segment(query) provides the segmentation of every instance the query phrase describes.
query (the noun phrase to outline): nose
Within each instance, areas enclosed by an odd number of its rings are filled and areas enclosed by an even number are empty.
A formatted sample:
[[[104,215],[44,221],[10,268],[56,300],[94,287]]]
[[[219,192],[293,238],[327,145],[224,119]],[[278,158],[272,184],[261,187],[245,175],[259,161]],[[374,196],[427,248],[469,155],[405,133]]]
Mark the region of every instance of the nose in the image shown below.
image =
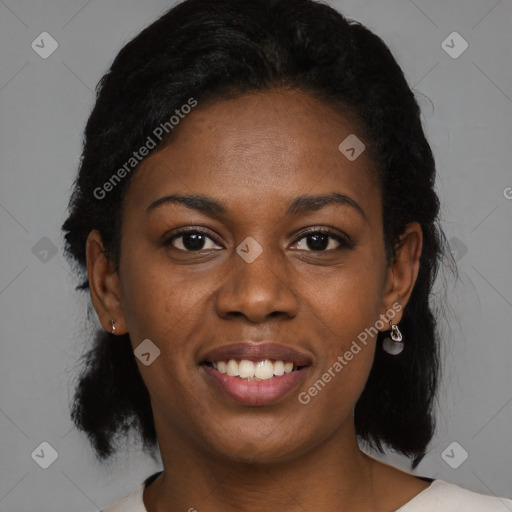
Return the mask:
[[[249,263],[236,253],[233,256],[233,266],[230,270],[217,294],[216,301],[217,314],[224,318],[229,318],[242,316],[252,323],[260,323],[275,317],[292,318],[296,316],[298,311],[298,302],[296,294],[290,282],[290,269],[286,269],[286,259],[283,255],[277,254],[267,246],[255,260]]]

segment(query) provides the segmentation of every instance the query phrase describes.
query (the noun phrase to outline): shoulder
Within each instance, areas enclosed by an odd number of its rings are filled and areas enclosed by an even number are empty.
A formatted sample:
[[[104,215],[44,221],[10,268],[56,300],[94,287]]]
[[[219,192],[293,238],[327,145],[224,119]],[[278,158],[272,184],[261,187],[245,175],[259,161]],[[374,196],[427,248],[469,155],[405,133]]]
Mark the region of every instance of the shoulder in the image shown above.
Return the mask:
[[[440,480],[434,480],[431,485],[406,504],[400,508],[397,512],[432,512],[430,511],[457,512],[462,510],[465,512],[508,512],[512,511],[512,500],[509,499],[479,494],[456,485]]]
[[[129,494],[123,498],[100,510],[100,512],[147,512],[143,502],[143,498],[144,482],[140,486],[135,489]]]

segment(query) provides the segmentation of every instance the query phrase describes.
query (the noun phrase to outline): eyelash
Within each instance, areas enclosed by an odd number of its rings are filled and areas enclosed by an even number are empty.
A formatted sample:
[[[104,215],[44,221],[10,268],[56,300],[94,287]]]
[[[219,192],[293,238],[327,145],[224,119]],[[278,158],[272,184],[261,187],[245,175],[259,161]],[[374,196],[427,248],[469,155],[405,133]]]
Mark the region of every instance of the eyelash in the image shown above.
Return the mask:
[[[326,235],[336,240],[340,245],[338,248],[319,251],[308,250],[305,252],[327,252],[339,250],[346,248],[351,249],[354,247],[350,237],[341,235],[336,231],[326,228],[316,228],[301,234],[293,243],[295,244],[312,234],[321,234]],[[221,245],[209,232],[198,228],[189,228],[187,229],[183,229],[175,233],[164,242],[164,246],[170,246],[174,240],[175,240],[186,234],[201,234],[206,236],[218,245]],[[197,251],[193,251],[173,248],[179,251],[192,253]]]

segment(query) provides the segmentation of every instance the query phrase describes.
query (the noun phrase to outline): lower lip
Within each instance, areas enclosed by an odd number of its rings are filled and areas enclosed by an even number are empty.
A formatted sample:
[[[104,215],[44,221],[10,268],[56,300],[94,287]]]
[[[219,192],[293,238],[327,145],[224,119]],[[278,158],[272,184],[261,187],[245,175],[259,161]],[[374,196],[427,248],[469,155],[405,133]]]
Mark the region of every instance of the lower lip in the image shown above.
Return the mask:
[[[300,369],[281,376],[275,376],[270,379],[261,381],[255,380],[251,381],[230,376],[222,373],[207,365],[201,365],[206,374],[220,390],[236,401],[242,404],[255,406],[271,404],[281,399],[298,386],[305,376],[309,367],[304,367]]]

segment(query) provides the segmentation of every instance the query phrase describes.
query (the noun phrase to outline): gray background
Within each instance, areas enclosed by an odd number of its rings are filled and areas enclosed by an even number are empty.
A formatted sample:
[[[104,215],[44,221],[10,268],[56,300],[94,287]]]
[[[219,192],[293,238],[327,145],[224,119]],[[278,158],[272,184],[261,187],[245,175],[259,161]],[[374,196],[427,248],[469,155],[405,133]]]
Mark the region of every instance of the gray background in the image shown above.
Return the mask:
[[[127,450],[109,464],[98,465],[85,436],[72,427],[68,406],[78,369],[76,362],[86,347],[85,297],[74,291],[75,280],[62,254],[61,226],[81,150],[81,136],[94,100],[93,89],[120,48],[172,4],[163,0],[5,0],[0,2],[0,156],[1,160],[0,230],[0,512],[93,511],[124,495],[161,466],[158,461],[142,454],[133,438],[127,441]],[[439,175],[438,190],[443,202],[443,225],[458,263],[460,280],[449,282],[444,344],[444,378],[439,398],[438,431],[428,454],[416,473],[444,479],[483,493],[512,497],[512,463],[510,439],[512,416],[511,330],[512,324],[511,222],[512,218],[511,128],[512,122],[512,3],[508,0],[461,0],[449,1],[402,0],[348,1],[329,2],[348,16],[365,23],[389,44],[417,95],[423,111],[424,126],[436,156]],[[58,452],[58,459],[47,469],[40,468],[30,455],[45,440]],[[60,46],[44,60],[30,46],[44,30],[50,33]],[[454,30],[470,45],[458,58],[452,58],[441,45]],[[385,459],[406,468],[405,460],[393,455]],[[453,51],[461,48],[459,41],[447,39]]]

